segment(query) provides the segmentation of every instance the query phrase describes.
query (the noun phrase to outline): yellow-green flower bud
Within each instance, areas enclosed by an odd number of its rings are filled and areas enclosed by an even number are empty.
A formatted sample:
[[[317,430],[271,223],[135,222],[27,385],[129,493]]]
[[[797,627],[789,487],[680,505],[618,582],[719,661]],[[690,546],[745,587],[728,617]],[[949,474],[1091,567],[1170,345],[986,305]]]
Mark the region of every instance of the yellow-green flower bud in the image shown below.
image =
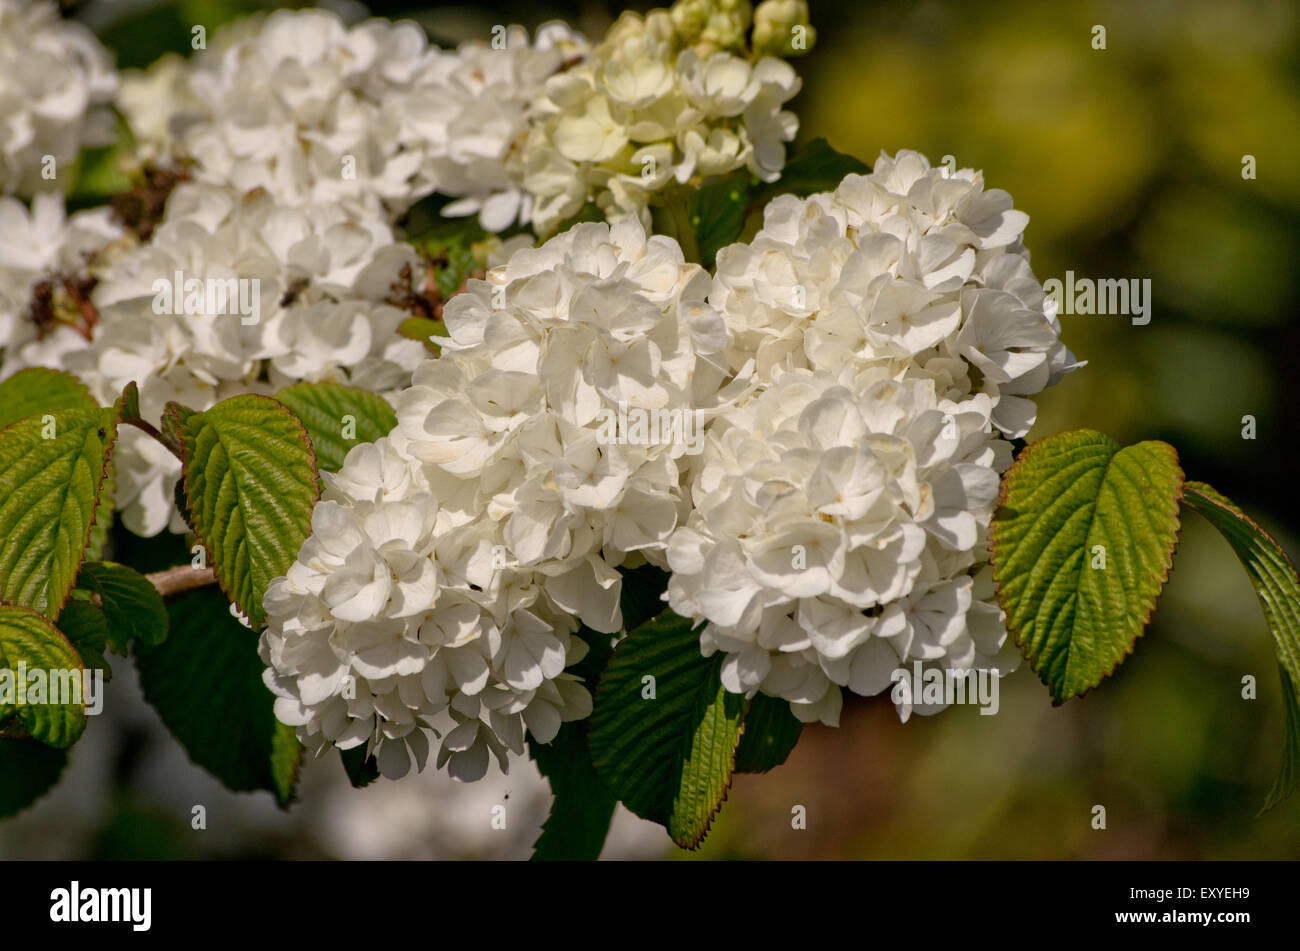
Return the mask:
[[[806,0],[764,0],[754,11],[753,49],[757,53],[790,56],[802,55],[810,50],[815,42],[816,32],[809,22],[809,9]]]
[[[694,47],[703,55],[719,51],[735,51],[743,48],[746,34],[752,21],[753,6],[750,0],[678,0],[671,9],[671,16],[677,32],[685,44]]]

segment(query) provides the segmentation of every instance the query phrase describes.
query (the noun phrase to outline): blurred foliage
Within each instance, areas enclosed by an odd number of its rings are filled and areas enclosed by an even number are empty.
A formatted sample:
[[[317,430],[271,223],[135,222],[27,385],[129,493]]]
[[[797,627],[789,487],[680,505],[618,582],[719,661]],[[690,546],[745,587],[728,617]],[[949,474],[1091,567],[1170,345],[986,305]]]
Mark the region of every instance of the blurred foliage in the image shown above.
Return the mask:
[[[906,147],[985,170],[987,186],[1007,189],[1032,219],[1026,236],[1038,277],[1151,278],[1154,296],[1151,324],[1137,327],[1124,317],[1064,316],[1063,337],[1089,365],[1043,396],[1035,437],[1086,425],[1126,442],[1163,437],[1179,448],[1188,477],[1207,480],[1238,501],[1297,555],[1300,508],[1292,471],[1300,438],[1295,382],[1300,373],[1300,120],[1300,9],[1285,0],[1186,0],[1178,3],[1007,0],[979,5],[949,1],[840,3],[812,0],[820,46],[800,62],[802,142],[824,135],[838,149],[866,160]],[[1131,658],[1101,690],[1053,709],[1043,686],[1025,669],[1003,682],[1000,714],[985,718],[970,706],[900,724],[885,697],[847,702],[840,729],[809,727],[787,764],[763,776],[739,776],[709,840],[696,858],[1300,858],[1300,801],[1288,801],[1256,821],[1255,811],[1272,780],[1283,737],[1276,669],[1253,591],[1226,544],[1193,513],[1185,513],[1183,540],[1155,619]],[[143,67],[167,49],[188,52],[191,24],[214,27],[265,5],[248,0],[90,0],[76,10],[116,52],[121,66]],[[417,19],[441,44],[484,35],[499,21],[533,26],[559,16],[598,36],[622,4],[506,1],[433,9],[419,2],[375,3],[376,14]],[[123,823],[146,806],[117,810],[96,851],[126,855]],[[1094,804],[1107,806],[1108,829],[1096,832],[1090,824]],[[1259,700],[1240,698],[1244,674],[1258,678]],[[347,1],[328,4],[351,20],[364,16],[363,8]],[[794,805],[807,807],[807,830],[790,828]],[[1242,440],[1242,416],[1257,418],[1258,439]],[[1257,158],[1257,179],[1242,179],[1244,155]],[[1106,27],[1106,50],[1093,49],[1093,26]],[[170,841],[165,822],[138,836]]]

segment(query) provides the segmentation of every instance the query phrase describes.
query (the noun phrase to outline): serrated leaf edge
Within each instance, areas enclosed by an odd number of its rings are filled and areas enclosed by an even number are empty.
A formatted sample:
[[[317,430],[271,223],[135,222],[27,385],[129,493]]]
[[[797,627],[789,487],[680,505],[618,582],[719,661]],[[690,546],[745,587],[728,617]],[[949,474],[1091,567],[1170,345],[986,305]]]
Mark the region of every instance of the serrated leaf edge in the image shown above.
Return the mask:
[[[1181,535],[1181,513],[1187,481],[1176,448],[1159,440],[1148,440],[1124,446],[1098,430],[1069,430],[1071,434],[1094,433],[1107,439],[1119,447],[1106,462],[1106,473],[1115,456],[1126,449],[1149,444],[1162,446],[1172,454],[1172,462],[1180,475],[1174,499],[1175,505],[1173,541],[1160,564],[1156,575],[1157,587],[1148,604],[1137,634],[1111,667],[1103,672],[1096,683],[1079,692],[1060,697],[1056,696],[1050,684],[1043,681],[1052,695],[1052,706],[1059,706],[1073,698],[1083,698],[1105,682],[1135,651],[1138,641],[1144,634],[1169,575]],[[1041,438],[1025,446],[1003,476],[988,533],[987,545],[992,565],[996,556],[997,514],[1002,508],[1018,469],[1032,450],[1065,434],[1057,434]],[[1032,670],[1037,655],[1030,655],[1025,648],[1023,634],[1011,630],[1010,613],[1004,603],[1002,588],[994,572],[993,582],[998,605],[1006,618],[1008,632],[1029,662]],[[1095,517],[1096,500],[1093,505]],[[1036,673],[1043,680],[1042,674]]]
[[[322,485],[317,464],[317,458],[309,435],[303,423],[289,408],[272,397],[259,394],[242,394],[231,399],[252,397],[272,403],[285,413],[292,421],[301,435],[301,440],[309,455],[313,473],[312,486],[313,490],[312,507],[319,501],[322,491]],[[194,516],[190,482],[190,454],[189,441],[184,438],[181,430],[176,430],[181,436],[182,481],[186,504],[186,520],[209,556],[213,555],[211,545],[198,527]],[[213,568],[216,583],[228,601],[236,606],[251,623],[254,619],[248,606],[239,605],[226,586],[221,574]],[[196,411],[181,422],[186,425],[194,416],[202,417],[206,411]],[[174,406],[183,409],[180,404],[168,403],[167,410]],[[222,404],[218,402],[211,410]]]

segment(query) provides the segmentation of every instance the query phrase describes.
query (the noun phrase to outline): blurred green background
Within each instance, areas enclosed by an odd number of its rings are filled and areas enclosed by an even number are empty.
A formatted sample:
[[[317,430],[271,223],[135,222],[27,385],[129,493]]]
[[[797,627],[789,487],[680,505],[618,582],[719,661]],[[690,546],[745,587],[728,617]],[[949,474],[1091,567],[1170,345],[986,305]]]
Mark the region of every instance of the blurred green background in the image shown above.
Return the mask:
[[[1063,337],[1088,366],[1042,397],[1034,438],[1077,426],[1103,430],[1123,442],[1159,438],[1176,445],[1189,476],[1209,481],[1259,519],[1293,555],[1300,553],[1300,507],[1292,473],[1300,438],[1295,389],[1300,357],[1300,8],[1289,2],[905,2],[836,4],[812,1],[819,45],[802,61],[801,139],[825,135],[837,148],[866,159],[908,147],[984,170],[987,186],[1007,189],[1031,219],[1026,237],[1037,277],[1150,278],[1155,302],[1148,326],[1114,316],[1063,316]],[[848,702],[839,730],[810,726],[789,762],[766,776],[740,776],[699,858],[1300,858],[1300,798],[1255,818],[1279,764],[1283,727],[1275,660],[1253,592],[1228,546],[1194,514],[1188,513],[1171,580],[1134,655],[1100,691],[1055,709],[1034,675],[1023,669],[1003,683],[1000,713],[986,718],[970,706],[900,724],[886,698]],[[190,24],[215,25],[262,5],[197,0],[175,3],[93,0],[74,9],[116,52],[122,66],[143,66],[167,49],[187,50]],[[602,3],[496,3],[450,10],[397,2],[370,6],[379,15],[416,18],[442,44],[487,35],[495,22],[540,23],[559,16],[597,36],[621,7]],[[209,855],[182,834],[189,817],[150,807],[150,789],[135,782],[90,834],[93,855]],[[269,818],[254,855],[332,854],[327,846],[306,846]],[[662,836],[636,834],[610,855],[682,858]],[[1242,677],[1256,677],[1259,699],[1242,700]],[[807,808],[807,830],[790,828],[795,805]],[[1106,806],[1107,829],[1092,829],[1092,807]],[[1246,414],[1257,420],[1257,439],[1241,438]],[[1255,156],[1257,178],[1242,179],[1245,155]],[[1106,49],[1092,48],[1095,25],[1106,27]],[[354,3],[333,5],[348,19],[364,12]]]

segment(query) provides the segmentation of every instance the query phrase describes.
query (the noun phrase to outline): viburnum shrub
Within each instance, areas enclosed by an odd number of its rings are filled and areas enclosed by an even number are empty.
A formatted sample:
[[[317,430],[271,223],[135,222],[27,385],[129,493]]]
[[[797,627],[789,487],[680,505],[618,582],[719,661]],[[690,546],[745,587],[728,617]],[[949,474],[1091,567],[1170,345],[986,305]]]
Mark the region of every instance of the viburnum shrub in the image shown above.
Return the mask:
[[[807,721],[837,726],[844,692],[889,695],[902,719],[942,711],[954,697],[919,685],[995,680],[1026,659],[1058,703],[1095,687],[1132,651],[1168,574],[1184,508],[1197,510],[1228,537],[1255,583],[1277,646],[1288,743],[1270,806],[1300,782],[1300,584],[1281,548],[1214,488],[1184,479],[1174,448],[1156,441],[1125,447],[1092,430],[1025,443],[1040,392],[1077,368],[1023,242],[1028,217],[976,170],[934,165],[917,152],[883,153],[869,166],[817,140],[796,151],[796,57],[815,40],[803,0],[686,0],[644,16],[625,14],[599,39],[552,22],[535,33],[508,26],[453,50],[433,48],[417,25],[374,19],[350,27],[320,9],[237,21],[193,54],[117,76],[94,39],[41,4],[0,0],[0,111],[9,129],[0,158],[0,815],[20,810],[50,788],[86,725],[85,671],[108,671],[105,651],[135,655],[144,692],[194,760],[236,790],[268,789],[288,807],[302,756],[338,755],[356,785],[436,767],[468,782],[531,754],[557,794],[539,857],[595,857],[618,800],[689,848],[702,841],[736,771],[763,772],[785,761]],[[35,45],[56,58],[37,86],[15,83],[16,63]],[[66,213],[64,192],[86,193],[108,181],[99,206]],[[79,150],[99,143],[116,109],[117,145],[77,164]]]

